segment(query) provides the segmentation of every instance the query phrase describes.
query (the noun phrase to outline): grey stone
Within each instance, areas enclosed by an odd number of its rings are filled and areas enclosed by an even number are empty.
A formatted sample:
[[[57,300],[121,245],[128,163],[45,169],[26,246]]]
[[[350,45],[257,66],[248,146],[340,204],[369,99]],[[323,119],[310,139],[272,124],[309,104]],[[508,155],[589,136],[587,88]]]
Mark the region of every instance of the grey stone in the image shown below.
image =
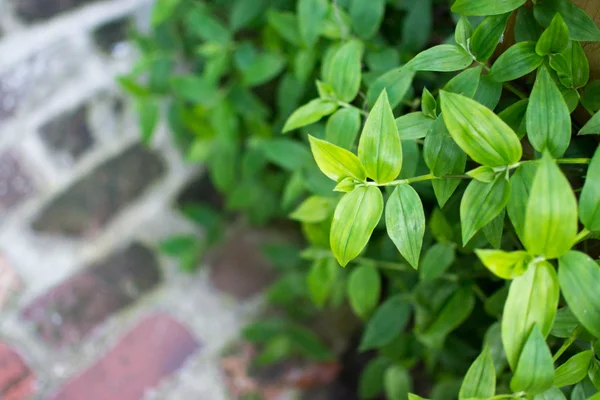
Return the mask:
[[[40,129],[40,134],[42,139],[53,153],[55,153],[62,158],[66,158],[67,162],[78,159],[81,155],[93,145],[94,141],[89,129],[87,119],[87,106],[81,106],[76,109],[64,113],[43,125]]]
[[[25,169],[20,156],[13,149],[0,154],[0,214],[15,207],[26,200],[35,193],[35,185],[29,174]]]
[[[132,23],[131,19],[129,17],[125,17],[107,23],[95,29],[93,33],[93,37],[96,44],[101,50],[108,54],[112,54],[117,52],[117,47],[124,44],[127,40],[128,31]]]
[[[139,145],[134,145],[120,154],[104,163],[72,185],[46,206],[33,222],[33,227],[36,231],[71,236],[93,236],[111,220],[118,213],[141,196],[151,184],[160,178],[165,170],[164,161],[155,153]]]
[[[51,18],[60,13],[91,3],[98,1],[99,0],[13,0],[14,8],[17,15],[27,22],[35,22]]]

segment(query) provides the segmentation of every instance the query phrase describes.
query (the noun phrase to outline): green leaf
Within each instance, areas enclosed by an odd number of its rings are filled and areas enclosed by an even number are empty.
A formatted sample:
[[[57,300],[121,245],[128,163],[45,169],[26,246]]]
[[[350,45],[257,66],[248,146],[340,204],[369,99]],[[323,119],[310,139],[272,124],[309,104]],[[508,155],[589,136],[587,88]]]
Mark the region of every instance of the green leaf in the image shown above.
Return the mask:
[[[599,147],[592,158],[588,168],[584,185],[579,198],[579,210],[580,220],[587,229],[591,231],[600,231],[600,147]]]
[[[198,247],[199,243],[199,238],[195,236],[191,235],[175,235],[177,236],[172,236],[166,239],[160,243],[160,251],[165,254],[171,256],[178,257],[182,257],[191,252],[197,252]]]
[[[483,183],[489,183],[493,182],[498,174],[493,168],[486,166],[481,166],[467,172],[466,174],[476,180]]]
[[[503,233],[506,210],[502,208],[502,211],[491,221],[482,228],[483,233],[488,241],[494,248],[499,249],[502,244]]]
[[[335,53],[332,58],[325,77],[325,81],[331,85],[335,93],[339,99],[345,102],[351,102],[356,96],[360,88],[361,76],[361,63],[364,47],[360,41],[356,40],[350,40],[340,47]]]
[[[545,153],[538,167],[527,204],[523,241],[526,249],[533,255],[542,255],[548,259],[557,258],[569,251],[577,234],[577,201],[567,179],[551,158],[549,154]]]
[[[374,398],[383,392],[384,388],[384,375],[390,363],[385,357],[378,357],[371,360],[364,369],[359,379],[358,386],[358,392],[360,400],[366,400]]]
[[[161,24],[171,17],[178,5],[180,4],[181,0],[160,0],[155,3],[152,12],[151,21],[153,28]]]
[[[496,374],[494,364],[488,347],[486,346],[482,352],[470,366],[465,376],[461,386],[458,398],[462,400],[478,398],[488,398],[494,396],[496,387]]]
[[[242,71],[242,81],[244,85],[251,87],[261,85],[269,81],[279,74],[283,69],[286,63],[285,58],[278,54],[274,53],[264,53],[259,55],[258,55],[248,67]]]
[[[461,179],[437,179],[432,181],[432,184],[436,198],[440,207],[443,207],[461,183]],[[455,159],[451,169],[448,173],[455,174],[462,174],[465,170],[467,157],[464,152],[460,151]]]
[[[528,263],[531,261],[531,257],[527,252],[523,251],[506,252],[501,250],[475,250],[476,253],[485,267],[489,269],[495,275],[503,279],[513,279],[523,275],[527,268]]]
[[[322,308],[333,290],[337,277],[339,268],[334,259],[328,258],[323,258],[325,259],[316,260],[312,265],[307,275],[308,292],[313,302],[317,307]]]
[[[297,46],[300,46],[302,41],[300,35],[297,18],[293,13],[287,12],[280,12],[270,8],[267,13],[267,22],[280,36],[289,42]]]
[[[424,141],[423,156],[426,164],[434,175],[440,177],[448,174],[458,161],[465,154],[462,150],[455,142],[446,128],[443,117],[440,115],[432,125]]]
[[[328,1],[324,0],[299,0],[297,4],[297,9],[299,28],[300,33],[305,43],[308,47],[312,47],[316,42],[322,29],[326,17],[329,9]]]
[[[217,89],[209,82],[201,78],[189,75],[190,76],[178,76],[171,78],[170,84],[172,89],[176,95],[186,100],[205,105],[214,104],[215,99],[219,96]]]
[[[287,132],[313,123],[318,121],[323,117],[333,113],[338,107],[336,103],[328,100],[315,99],[297,109],[287,120],[283,128],[283,132]]]
[[[526,116],[527,132],[528,137],[533,147],[540,152],[549,151],[552,156],[557,158],[563,155],[569,145],[571,134],[571,124],[570,113],[566,104],[559,90],[545,67],[541,67],[539,71],[531,95],[528,105]]]
[[[558,12],[553,18],[546,30],[543,32],[536,45],[536,51],[538,55],[543,56],[550,54],[560,53],[565,50],[569,42],[569,33],[568,28],[561,15]]]
[[[517,366],[510,384],[511,389],[515,392],[524,391],[532,395],[544,392],[552,387],[552,383],[554,370],[552,355],[547,345],[543,334],[535,323],[525,343]]]
[[[525,131],[521,129],[525,118],[528,104],[528,99],[525,99],[518,101],[505,109],[497,115],[506,123],[510,126],[512,130],[516,132],[520,139],[522,138],[521,133],[522,133],[524,137]]]
[[[411,86],[415,73],[415,72],[407,68],[400,67],[387,72],[380,76],[371,84],[367,93],[367,103],[371,108],[373,106],[381,95],[382,91],[387,91],[391,107],[394,108],[403,100]]]
[[[390,297],[381,304],[367,324],[360,344],[359,351],[365,351],[370,349],[379,348],[392,342],[404,329],[409,320],[411,312],[411,308],[405,299],[401,294]]]
[[[518,11],[515,24],[515,29],[514,33],[516,42],[522,42],[526,41],[537,42],[541,35],[542,29],[537,22],[534,17],[532,10],[526,7],[520,7]]]
[[[402,164],[402,148],[392,110],[389,103],[386,90],[384,90],[367,118],[361,134],[358,149],[358,157],[364,166],[368,176],[379,183],[386,183],[392,181],[399,175]]]
[[[299,51],[298,51],[294,59],[294,74],[297,79],[302,82],[306,82],[310,77],[315,67],[316,61],[316,57],[315,52],[311,49],[304,49]]]
[[[405,4],[407,13],[402,23],[402,48],[411,51],[415,52],[425,47],[432,33],[433,21],[433,13],[432,0],[424,0]]]
[[[597,391],[589,379],[586,379],[576,385],[575,386],[571,394],[571,400],[585,400],[591,398],[594,400],[598,400],[598,396],[595,398],[591,397],[595,394],[597,395]],[[560,399],[566,400],[564,396]]]
[[[468,16],[482,16],[502,14],[515,10],[526,2],[526,0],[504,0],[500,2],[494,1],[466,0],[456,0],[451,8],[452,12]]]
[[[425,137],[430,129],[434,121],[426,116],[421,112],[413,112],[400,117],[395,120],[397,129],[402,140],[420,139]]]
[[[214,42],[224,44],[230,42],[232,34],[227,28],[211,11],[204,3],[195,3],[192,7],[188,7],[183,17],[188,31],[195,36],[207,42]]]
[[[557,388],[553,387],[543,392],[538,394],[533,397],[533,400],[566,400],[566,398],[564,394]]]
[[[495,372],[498,376],[502,373],[507,364],[506,356],[503,348],[501,336],[501,325],[499,321],[497,321],[490,326],[487,330],[484,336],[483,344],[484,348],[488,348],[494,366]]]
[[[471,39],[471,50],[478,62],[485,62],[492,56],[504,33],[510,13],[504,13],[504,14],[488,16],[479,24],[475,30]]]
[[[415,190],[409,185],[399,185],[393,192],[389,198],[386,205],[385,215],[387,232],[390,237],[403,257],[416,269],[418,268],[420,254],[422,246],[425,229],[425,217],[421,200]]]
[[[358,157],[349,151],[337,146],[309,135],[309,140],[313,156],[319,168],[326,176],[335,181],[338,182],[347,177],[351,177],[356,179],[361,182],[366,180],[366,173]]]
[[[524,242],[526,211],[530,193],[535,177],[538,165],[535,163],[526,163],[519,166],[516,171],[510,179],[511,189],[511,193],[509,201],[507,205],[507,211],[510,219],[520,240]]]
[[[448,130],[456,142],[472,159],[481,164],[494,167],[514,164],[520,160],[522,153],[521,146],[518,138],[511,128],[489,109],[475,101],[461,95],[441,91],[442,113]]]
[[[258,147],[267,160],[287,170],[294,171],[305,166],[311,162],[311,155],[305,145],[291,139],[283,138],[275,138],[256,142]]]
[[[600,134],[600,112],[598,112],[583,126],[584,127],[580,130],[579,135]]]
[[[574,88],[579,88],[583,87],[587,84],[590,75],[589,64],[587,57],[580,43],[578,42],[571,42],[570,51],[572,68],[572,79]]]
[[[379,273],[373,265],[365,264],[357,267],[353,269],[348,278],[347,291],[350,304],[356,315],[363,319],[367,319],[378,304],[381,291],[381,282]]]
[[[503,88],[502,83],[495,81],[490,74],[481,76],[477,89],[477,91],[473,97],[474,100],[492,110],[496,107],[500,100],[502,93]]]
[[[425,86],[423,89],[421,100],[422,114],[427,117],[431,119],[437,119],[437,102],[435,98]]]
[[[467,69],[454,77],[444,86],[443,90],[454,93],[460,94],[472,98],[476,92],[479,84],[481,72],[483,67],[480,65],[476,67]]]
[[[600,361],[593,359],[590,365],[590,367],[588,371],[588,376],[591,382],[592,382],[596,389],[600,390]]]
[[[357,137],[361,126],[361,120],[359,110],[353,107],[338,109],[327,121],[325,132],[325,139],[329,142],[343,148],[349,150],[353,149]]]
[[[509,364],[514,371],[517,367],[523,347],[534,325],[537,325],[543,337],[547,336],[551,329],[556,313],[559,296],[558,279],[554,268],[548,261],[542,261],[535,264],[529,265],[525,273],[513,280],[510,286],[508,297],[506,301],[502,318],[502,340]]]
[[[560,388],[560,387],[574,385],[586,378],[590,363],[594,355],[593,350],[586,350],[588,351],[583,351],[573,356],[562,365],[555,370],[554,375],[554,386]]]
[[[443,44],[432,47],[417,54],[406,66],[414,71],[429,71],[448,72],[461,70],[471,65],[473,62],[472,56],[459,46],[448,44]]]
[[[578,41],[600,41],[600,31],[591,17],[583,10],[568,0],[545,0],[537,4],[534,8],[534,14],[536,19],[544,26],[548,26],[557,12],[560,13],[568,28],[570,39]]]
[[[563,307],[558,309],[554,323],[552,329],[550,333],[553,336],[561,338],[567,338],[571,336],[575,330],[579,326],[579,322],[576,317],[571,311],[568,307]]]
[[[473,34],[473,28],[469,20],[465,16],[461,16],[458,21],[455,30],[455,41],[460,45],[466,50],[468,49],[468,44]]]
[[[409,392],[408,399],[409,400],[429,400],[424,398],[423,398],[417,395],[410,393]]]
[[[379,222],[383,211],[383,197],[378,187],[370,186],[364,186],[357,188],[351,192],[344,195],[337,207],[335,211],[331,229],[330,245],[333,252],[340,265],[345,266],[350,261],[359,255],[368,242],[373,231]]]
[[[158,123],[159,115],[159,103],[155,99],[149,98],[138,98],[136,102],[137,109],[139,116],[139,121],[142,138],[143,143],[148,144],[150,143]]]
[[[456,255],[454,245],[449,243],[437,243],[428,249],[424,256],[420,269],[420,274],[421,280],[432,280],[437,278],[441,275],[454,263]]]
[[[330,217],[335,207],[335,199],[317,196],[311,196],[304,201],[289,215],[290,219],[296,220],[301,222],[314,223],[324,221]]]
[[[536,44],[533,42],[521,42],[513,45],[502,54],[493,64],[491,70],[491,75],[496,81],[501,82],[511,81],[522,77],[538,68],[543,63],[543,57],[539,56],[535,50]]]
[[[262,0],[252,1],[244,0],[237,0],[232,7],[229,20],[229,25],[234,32],[246,26],[260,15],[265,12],[268,5],[268,0]]]
[[[406,368],[400,365],[392,365],[386,371],[384,377],[384,386],[387,399],[392,400],[408,400],[408,394],[412,389],[412,383],[411,378]]]
[[[370,39],[378,31],[383,19],[385,8],[385,0],[350,0],[350,7],[349,12],[354,32],[363,39]]]
[[[493,220],[504,208],[508,202],[510,194],[510,184],[506,178],[501,175],[493,183],[484,183],[474,180],[470,182],[463,196],[460,206],[460,214],[463,246],[484,226]]]
[[[584,327],[596,337],[600,337],[600,298],[597,294],[597,289],[600,282],[600,266],[594,262],[594,260],[587,255],[583,253],[575,251],[569,251],[568,253],[559,258],[559,277],[560,287],[570,309],[575,315]]]

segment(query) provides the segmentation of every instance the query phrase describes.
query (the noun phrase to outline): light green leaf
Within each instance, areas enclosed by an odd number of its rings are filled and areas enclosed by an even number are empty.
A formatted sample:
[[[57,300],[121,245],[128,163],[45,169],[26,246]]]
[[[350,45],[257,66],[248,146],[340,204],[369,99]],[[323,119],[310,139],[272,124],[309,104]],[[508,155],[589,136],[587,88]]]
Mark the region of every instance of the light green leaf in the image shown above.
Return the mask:
[[[487,268],[495,275],[503,279],[513,279],[523,275],[527,268],[528,263],[531,261],[531,257],[527,252],[523,251],[506,252],[501,250],[475,250],[476,253],[486,268]]]
[[[522,42],[526,41],[537,42],[541,35],[542,29],[537,22],[534,17],[532,10],[526,7],[520,7],[518,11],[515,24],[515,40],[518,42]]]
[[[538,326],[542,336],[547,336],[551,329],[556,313],[559,296],[558,279],[554,267],[546,261],[542,261],[535,264],[529,265],[525,273],[513,280],[510,286],[508,297],[506,301],[502,318],[502,340],[509,364],[514,371],[517,367],[523,347],[534,325]]]
[[[317,307],[322,308],[330,295],[334,287],[337,278],[339,267],[333,258],[325,258],[314,261],[307,275],[307,284],[309,294],[313,302]]]
[[[501,55],[494,63],[491,70],[491,74],[494,79],[499,82],[504,82],[517,79],[533,71],[541,65],[543,61],[543,57],[539,56],[535,50],[536,44],[533,42],[520,42],[512,46]]]
[[[520,165],[516,171],[510,179],[511,189],[511,193],[509,201],[507,205],[507,211],[510,219],[520,240],[524,242],[525,225],[526,211],[530,193],[536,174],[538,164],[530,162]]]
[[[246,26],[265,11],[269,3],[265,0],[247,1],[249,0],[236,0],[231,10],[229,21],[230,26],[233,31],[237,31]]]
[[[544,26],[548,26],[557,12],[560,13],[569,30],[569,35],[572,40],[581,41],[600,41],[600,31],[591,17],[583,10],[568,0],[545,0],[538,3],[534,8],[534,14],[536,19]]]
[[[311,162],[311,155],[306,146],[295,140],[284,138],[275,138],[273,139],[262,140],[257,142],[258,147],[267,160],[287,170],[294,171],[305,166]]]
[[[401,173],[398,178],[407,178],[415,176],[416,171],[420,163],[421,159],[420,149],[416,141],[417,140],[402,140],[403,162]]]
[[[360,113],[358,109],[351,107],[339,109],[327,121],[325,133],[325,138],[328,142],[349,150],[353,149],[357,137],[361,126],[361,122]]]
[[[409,400],[429,400],[424,398],[423,398],[417,395],[410,393],[409,392],[408,399]]]
[[[384,386],[387,399],[392,400],[408,400],[408,394],[412,389],[412,385],[411,378],[406,368],[400,365],[393,365],[386,370],[384,378]]]
[[[583,351],[573,356],[554,371],[554,386],[560,388],[560,387],[574,385],[584,379],[587,375],[590,363],[594,355],[593,350],[586,350],[588,351]]]
[[[483,183],[489,183],[493,182],[498,174],[493,168],[486,166],[481,166],[467,172],[466,174],[476,180]]]
[[[584,327],[596,337],[600,337],[600,298],[597,293],[600,282],[600,266],[594,262],[594,260],[587,255],[583,253],[575,251],[570,251],[559,258],[559,277],[560,287],[570,309],[575,315]]]
[[[549,154],[545,153],[537,169],[536,175],[532,186],[527,204],[523,240],[525,248],[533,255],[542,255],[548,259],[557,258],[569,251],[577,234],[577,202],[567,179],[551,158]]]
[[[326,17],[329,9],[328,1],[324,0],[299,0],[297,4],[297,9],[299,28],[300,33],[305,43],[308,47],[312,47],[316,42],[322,29]]]
[[[426,136],[434,121],[426,116],[421,112],[413,112],[400,117],[395,120],[396,124],[401,140],[407,140],[423,138]]]
[[[437,102],[435,98],[425,86],[422,93],[421,102],[422,114],[431,119],[437,119]]]
[[[442,113],[448,130],[456,142],[472,159],[481,164],[494,167],[514,164],[520,160],[522,153],[521,145],[518,138],[511,128],[489,109],[473,100],[461,95],[441,91]]]
[[[500,100],[502,94],[503,84],[494,80],[491,74],[481,76],[479,82],[476,93],[473,97],[474,100],[490,109],[490,110],[494,110]]]
[[[350,192],[355,189],[357,185],[359,182],[352,178],[348,177],[349,178],[345,178],[337,184],[333,190],[335,191],[342,192]]]
[[[365,319],[369,316],[378,304],[381,290],[381,282],[379,273],[374,266],[365,264],[357,267],[353,269],[349,276],[347,287],[348,298],[351,306],[354,311],[360,318]]]
[[[404,295],[400,294],[390,297],[381,304],[367,324],[360,344],[359,351],[365,351],[370,349],[379,348],[392,342],[404,329],[410,317],[411,311],[410,304],[405,300]]]
[[[600,134],[600,112],[598,112],[583,126],[584,127],[580,130],[579,135]]]
[[[564,394],[557,388],[553,387],[543,392],[538,394],[533,397],[533,400],[566,400],[566,398]]]
[[[317,196],[311,196],[301,203],[289,216],[291,219],[303,222],[311,223],[315,223],[323,221],[330,217],[335,207],[335,199]]]
[[[587,229],[591,231],[600,231],[600,147],[599,147],[592,158],[588,168],[585,181],[579,200],[579,208],[580,220]]]
[[[532,395],[544,392],[552,387],[552,383],[554,370],[552,355],[547,345],[543,334],[535,323],[525,343],[517,366],[510,384],[511,389],[515,392],[524,391]]]
[[[364,186],[357,188],[351,192],[344,195],[336,208],[331,228],[330,243],[332,251],[341,265],[346,266],[348,262],[358,256],[367,244],[372,233],[379,221],[383,212],[383,197],[381,192],[378,187],[370,186]]]
[[[136,104],[139,117],[139,122],[143,143],[148,144],[150,143],[158,123],[159,117],[160,106],[157,100],[150,98],[143,98],[141,97],[137,99]]]
[[[551,54],[561,53],[567,46],[569,42],[569,33],[568,28],[561,15],[557,12],[552,20],[537,42],[536,47],[536,51],[538,55],[543,56]]]
[[[338,107],[336,103],[328,100],[319,99],[315,99],[297,109],[287,120],[283,128],[283,132],[287,132],[318,121],[323,117],[333,113]]]
[[[379,77],[371,84],[367,93],[367,104],[372,108],[383,91],[386,90],[388,94],[390,104],[392,108],[396,107],[403,99],[406,95],[411,86],[415,73],[415,72],[407,68],[400,67],[387,72]]]
[[[424,256],[420,269],[420,274],[421,280],[432,280],[437,278],[447,270],[455,261],[455,249],[453,244],[447,243],[437,243],[428,249]]]
[[[354,32],[363,39],[370,39],[378,31],[384,16],[385,6],[385,0],[350,0],[350,7],[349,12]]]
[[[466,50],[468,49],[468,42],[471,38],[473,34],[473,28],[469,20],[465,16],[461,16],[457,23],[455,30],[455,41],[460,45]]]
[[[299,33],[297,17],[293,13],[287,12],[280,12],[270,8],[267,13],[267,22],[282,38],[295,45],[300,46],[302,41]]]
[[[169,18],[171,17],[177,7],[181,2],[181,0],[163,0],[155,2],[152,12],[151,21],[153,28],[161,24]]]
[[[418,268],[419,260],[425,228],[425,219],[422,202],[415,190],[409,185],[400,185],[392,193],[387,202],[385,213],[387,233],[390,237],[403,257],[416,269]]]
[[[484,183],[474,180],[470,182],[463,196],[460,206],[460,212],[463,246],[484,226],[493,220],[504,208],[508,202],[510,194],[510,184],[506,178],[501,175],[493,183]]]
[[[466,0],[458,0],[454,2],[451,11],[456,13],[468,16],[482,16],[502,14],[509,12],[516,9],[525,3],[526,0],[504,0],[500,2],[494,1]]]
[[[488,347],[486,346],[481,353],[470,366],[465,376],[458,396],[459,400],[489,398],[494,396],[496,387],[496,374],[494,364]]]
[[[457,160],[461,159],[464,153],[460,147],[455,142],[446,128],[443,117],[440,114],[431,127],[424,141],[423,156],[426,164],[434,175],[440,177],[448,174],[455,165]]]
[[[263,84],[269,81],[279,74],[283,69],[286,63],[285,58],[278,54],[274,53],[265,53],[257,56],[251,64],[247,68],[242,71],[242,81],[244,85],[251,87]]]
[[[334,181],[338,182],[347,177],[351,177],[363,182],[366,178],[366,173],[358,157],[349,151],[309,135],[309,139],[312,152],[319,169],[328,177]]]
[[[528,105],[526,116],[527,132],[528,137],[533,147],[540,152],[549,151],[553,157],[557,158],[563,155],[569,145],[571,134],[571,122],[569,110],[559,90],[545,67],[541,67],[539,71],[531,95]]]
[[[414,71],[427,71],[450,72],[464,69],[473,63],[472,57],[460,46],[448,44],[443,44],[432,47],[417,54],[406,66]]]
[[[477,90],[479,84],[481,73],[483,67],[480,64],[479,66],[472,68],[467,69],[454,77],[444,86],[443,90],[450,92],[460,94],[472,98],[475,94]]]
[[[388,100],[387,92],[384,90],[369,114],[367,118],[361,134],[358,149],[358,157],[364,166],[368,176],[379,183],[386,183],[392,181],[399,175],[402,165],[402,148],[392,110]]]
[[[471,50],[478,62],[485,62],[492,56],[504,33],[510,13],[503,13],[505,14],[487,16],[476,28],[471,39]]]
[[[339,100],[346,102],[352,101],[356,96],[360,88],[361,76],[361,63],[364,47],[360,41],[356,40],[350,40],[340,47],[333,56],[325,77],[325,81],[331,85]],[[354,0],[358,2],[363,0]]]

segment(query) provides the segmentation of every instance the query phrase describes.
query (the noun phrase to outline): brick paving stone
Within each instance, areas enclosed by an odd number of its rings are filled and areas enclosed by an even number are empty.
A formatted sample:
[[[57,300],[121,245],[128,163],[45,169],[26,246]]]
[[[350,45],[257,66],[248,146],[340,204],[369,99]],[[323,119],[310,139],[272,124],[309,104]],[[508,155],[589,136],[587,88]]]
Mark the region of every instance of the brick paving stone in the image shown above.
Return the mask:
[[[18,290],[21,286],[21,281],[19,277],[16,272],[12,269],[7,260],[4,259],[0,253],[0,310],[2,309],[5,303],[9,300],[10,296]]]
[[[98,1],[99,0],[15,0],[14,5],[16,13],[27,22],[35,22],[48,19],[56,15],[84,5]]]
[[[23,400],[31,398],[35,390],[35,377],[20,355],[6,343],[0,341],[0,399],[5,400]]]
[[[0,153],[0,214],[12,209],[25,201],[35,193],[35,185],[24,165],[21,157],[15,150],[8,150]]]
[[[158,385],[161,380],[178,370],[184,363],[187,358],[199,348],[199,343],[184,326],[167,314],[161,313],[149,317],[144,320],[118,341],[115,347],[94,364],[82,373],[69,381],[52,396],[50,400],[137,400],[141,398],[145,391]]]
[[[87,120],[87,107],[83,105],[75,109],[61,114],[43,125],[40,129],[40,136],[54,154],[65,158],[69,161],[76,160],[95,143],[90,131]]]
[[[42,340],[55,347],[60,347],[77,343],[89,332],[112,314],[131,304],[142,295],[156,286],[162,279],[160,270],[154,254],[148,248],[135,244],[124,250],[118,252],[72,276],[32,302],[22,313],[24,319],[34,325]]]

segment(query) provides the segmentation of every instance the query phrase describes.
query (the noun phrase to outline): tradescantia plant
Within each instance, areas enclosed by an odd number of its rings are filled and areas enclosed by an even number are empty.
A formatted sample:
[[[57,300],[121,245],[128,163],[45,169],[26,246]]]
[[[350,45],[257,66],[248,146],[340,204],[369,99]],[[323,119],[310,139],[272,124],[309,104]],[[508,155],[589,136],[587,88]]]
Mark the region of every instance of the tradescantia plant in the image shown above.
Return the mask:
[[[346,300],[365,325],[358,350],[377,353],[362,373],[358,389],[361,398],[376,398],[382,391],[391,399],[421,399],[411,391],[411,370],[425,374],[431,390],[419,394],[432,399],[597,399],[600,386],[600,270],[597,238],[600,234],[600,122],[599,80],[590,82],[590,67],[580,42],[600,41],[600,30],[585,12],[567,0],[455,0],[451,6],[456,23],[451,37],[413,55],[428,43],[432,4],[429,0],[396,8],[381,0],[273,2],[267,12],[268,2],[235,1],[231,9],[223,4],[230,25],[226,28],[204,3],[170,0],[157,3],[154,15],[156,34],[166,25],[180,33],[179,51],[197,64],[189,75],[165,78],[156,63],[163,55],[171,66],[182,54],[165,56],[171,47],[147,47],[139,70],[120,81],[137,97],[144,134],[149,140],[159,112],[157,93],[170,99],[169,124],[190,160],[206,162],[216,186],[226,194],[230,210],[243,210],[257,223],[285,214],[300,223],[308,245],[294,269],[288,269],[267,295],[294,315],[294,321],[261,321],[247,328],[246,337],[264,343],[263,362],[273,361],[297,353],[321,360],[332,356],[312,334],[297,324],[315,310],[303,302],[308,296],[317,308],[338,306]],[[277,116],[273,116],[255,86],[277,78]],[[404,21],[400,43],[384,28],[388,13]],[[238,32],[246,26],[260,32],[263,50],[259,51]],[[510,35],[516,42],[494,59],[498,44]],[[572,116],[576,108],[589,121],[582,126]],[[149,72],[150,90],[135,73]],[[164,86],[161,92],[150,88],[157,80]],[[506,31],[512,14],[514,31]]]

